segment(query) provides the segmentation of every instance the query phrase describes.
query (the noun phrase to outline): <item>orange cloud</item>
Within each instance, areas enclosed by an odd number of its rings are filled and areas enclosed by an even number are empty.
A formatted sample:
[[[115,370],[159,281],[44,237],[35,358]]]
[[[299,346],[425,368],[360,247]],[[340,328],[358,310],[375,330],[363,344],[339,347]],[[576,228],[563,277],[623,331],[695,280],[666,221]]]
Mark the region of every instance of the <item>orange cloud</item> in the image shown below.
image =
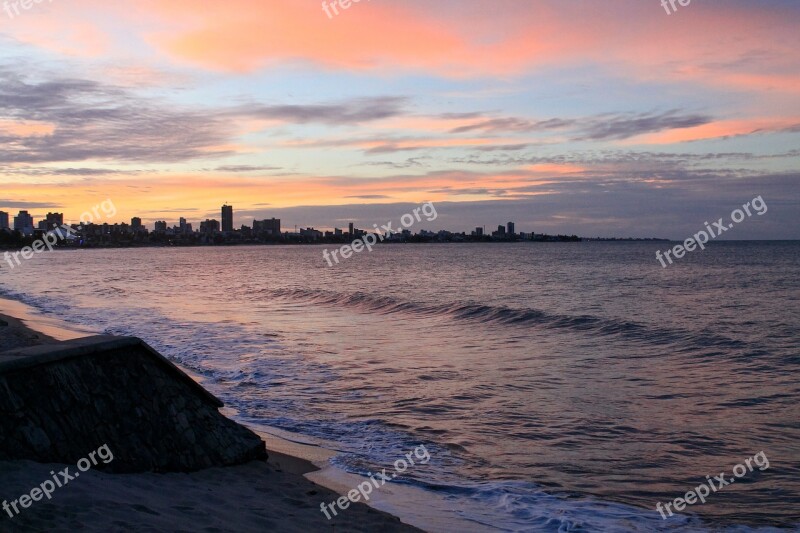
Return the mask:
[[[754,90],[798,91],[798,69],[797,56],[796,20],[781,10],[741,4],[718,6],[695,4],[670,17],[657,5],[637,0],[614,2],[568,2],[549,0],[527,3],[514,0],[464,0],[457,3],[408,0],[401,3],[387,0],[361,1],[329,20],[318,1],[278,0],[143,0],[111,3],[94,0],[54,3],[19,17],[6,30],[13,38],[65,54],[97,57],[112,51],[130,51],[131,42],[140,51],[155,52],[176,61],[225,72],[244,73],[283,63],[308,63],[334,70],[373,71],[386,75],[420,71],[451,77],[488,76],[509,77],[534,72],[537,67],[594,64],[643,81],[685,79],[715,86]],[[761,52],[758,58],[750,56],[755,49]]]
[[[541,164],[536,164],[523,167],[523,169],[534,173],[555,174],[572,174],[584,172],[588,169],[577,165],[569,164],[547,164],[543,163]]]
[[[640,1],[616,4],[612,10],[608,5],[546,1],[528,4],[510,0],[495,0],[489,8],[485,2],[461,2],[457,7],[417,1],[355,3],[330,21],[317,2],[234,0],[222,4],[189,0],[161,1],[147,0],[151,9],[163,18],[182,21],[167,31],[150,33],[147,40],[176,58],[223,71],[246,72],[287,60],[308,61],[334,69],[395,71],[402,70],[422,70],[454,77],[481,75],[517,75],[538,66],[589,62],[621,66],[637,77],[658,76],[666,79],[676,75],[675,65],[697,68],[697,80],[718,84],[711,74],[733,74],[724,81],[746,88],[770,86],[796,91],[797,72],[767,75],[759,72],[770,55],[777,57],[797,56],[794,25],[783,19],[779,13],[753,7],[729,6],[724,9],[698,5],[679,21]],[[737,66],[736,62],[754,49],[769,52],[757,64]],[[708,39],[709,32],[714,32],[719,38]],[[691,68],[682,74],[691,77]]]
[[[203,6],[199,10],[197,1],[176,0],[168,2],[155,2],[151,4],[156,12],[184,21],[183,31],[155,32],[147,37],[150,42],[176,57],[224,71],[246,72],[290,58],[310,60],[333,67],[359,70],[376,67],[387,55],[403,64],[417,64],[420,58],[429,57],[433,48],[440,63],[448,54],[462,53],[464,43],[460,38],[407,10],[392,6],[373,4],[354,5],[348,12],[334,21],[328,20],[318,2],[299,2],[288,0],[259,1],[235,0],[222,4],[215,2],[200,2]],[[406,28],[402,33],[397,28]]]
[[[748,135],[758,133],[772,133],[800,125],[800,118],[792,119],[754,119],[718,121],[694,127],[678,129],[674,129],[656,133],[643,135],[626,140],[623,144],[668,144],[713,139],[718,139],[742,135]]]

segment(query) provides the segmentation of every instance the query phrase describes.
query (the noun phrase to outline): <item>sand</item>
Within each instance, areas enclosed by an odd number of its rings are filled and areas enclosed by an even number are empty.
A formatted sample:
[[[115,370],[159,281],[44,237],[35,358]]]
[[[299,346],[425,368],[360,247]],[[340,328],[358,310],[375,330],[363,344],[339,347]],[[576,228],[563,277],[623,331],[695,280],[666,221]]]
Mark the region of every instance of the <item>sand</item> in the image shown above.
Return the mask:
[[[152,474],[112,475],[90,470],[53,493],[52,500],[35,502],[12,519],[4,511],[0,521],[0,530],[11,532],[76,531],[97,532],[132,531],[206,532],[323,531],[374,531],[401,532],[418,530],[400,523],[398,519],[361,504],[352,505],[329,522],[320,511],[320,503],[333,501],[338,495],[307,480],[298,471],[280,467],[277,463],[292,461],[276,455],[269,463],[256,462],[234,467],[214,468],[189,474]],[[0,497],[11,501],[51,478],[50,471],[64,470],[62,465],[46,465],[24,461],[0,462]]]
[[[0,315],[0,352],[12,349],[40,344],[56,342],[54,338],[48,336],[30,329],[20,320],[10,316]]]
[[[402,523],[397,518],[360,503],[354,504],[329,521],[320,510],[320,504],[333,502],[341,495],[315,484],[303,475],[319,470],[311,462],[273,450],[268,439],[269,462],[254,462],[234,467],[214,468],[192,473],[114,475],[91,470],[53,492],[52,499],[39,501],[11,516],[0,507],[0,532],[121,532],[126,531],[159,532],[235,532],[296,531],[306,533],[320,531],[348,531],[415,532],[420,530]],[[26,461],[0,462],[0,502],[16,500],[53,476],[49,473],[70,466],[70,472],[76,472],[75,465],[47,465]],[[0,351],[43,343],[57,342],[56,338],[29,329],[24,322],[12,317],[0,315]]]

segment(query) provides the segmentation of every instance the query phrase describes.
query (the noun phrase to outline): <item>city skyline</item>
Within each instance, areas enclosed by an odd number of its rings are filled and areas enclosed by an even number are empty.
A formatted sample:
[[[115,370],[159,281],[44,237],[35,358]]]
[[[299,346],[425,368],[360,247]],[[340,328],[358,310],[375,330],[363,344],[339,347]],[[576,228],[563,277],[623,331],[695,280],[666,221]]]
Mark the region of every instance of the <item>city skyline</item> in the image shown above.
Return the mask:
[[[184,217],[179,217],[177,225],[170,226],[166,220],[158,220],[153,223],[152,232],[182,235],[197,233],[235,233],[240,231],[251,230],[254,234],[267,233],[277,236],[286,235],[316,236],[329,238],[334,237],[358,237],[372,231],[357,228],[354,222],[347,222],[347,231],[336,226],[317,228],[311,226],[296,228],[293,232],[281,230],[281,220],[275,218],[260,220],[252,219],[252,226],[243,225],[235,227],[234,207],[226,203],[220,209],[220,219],[207,218],[198,224],[198,229]],[[0,230],[20,231],[23,236],[30,237],[36,232],[46,232],[65,226],[64,213],[49,213],[36,224],[36,215],[32,215],[26,210],[21,210],[13,219],[13,223],[8,222],[12,219],[10,213],[0,211]],[[83,226],[98,226],[121,229],[125,232],[129,231],[134,233],[148,229],[140,217],[132,217],[129,223],[111,220],[96,223],[91,221],[74,223],[66,218],[66,225],[74,227]],[[496,232],[486,231],[486,226],[475,227],[471,234],[475,237],[491,236],[496,237],[517,236],[515,221],[498,225]],[[432,231],[428,229],[421,229],[417,235],[440,233],[452,233],[445,230]],[[404,228],[399,228],[393,233],[412,235],[410,231]],[[523,237],[527,233],[519,232]]]

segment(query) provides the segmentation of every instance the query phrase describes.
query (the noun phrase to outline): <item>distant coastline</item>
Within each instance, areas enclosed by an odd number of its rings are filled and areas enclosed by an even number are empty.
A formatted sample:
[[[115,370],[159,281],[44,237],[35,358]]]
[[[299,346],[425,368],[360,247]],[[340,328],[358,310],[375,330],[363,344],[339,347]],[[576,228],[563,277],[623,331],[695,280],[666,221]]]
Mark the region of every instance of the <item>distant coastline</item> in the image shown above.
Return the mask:
[[[248,239],[220,234],[217,238],[209,240],[176,238],[161,238],[142,240],[116,238],[111,234],[104,236],[60,242],[53,248],[63,250],[88,249],[191,247],[297,245],[348,244],[358,239],[346,237],[315,237],[290,234],[262,239]],[[537,234],[529,238],[499,238],[488,236],[477,237],[463,234],[434,235],[421,235],[417,234],[386,239],[380,245],[407,244],[500,244],[523,243],[564,243],[587,242],[672,242],[668,238],[619,238],[615,237],[605,238],[597,237],[589,238],[572,235],[559,235]],[[18,250],[31,246],[37,240],[34,236],[28,237],[11,237],[7,232],[5,240],[0,236],[0,250]]]
[[[23,255],[37,244],[46,244],[47,248],[122,248],[139,247],[294,244],[350,245],[372,234],[376,244],[443,243],[580,242],[584,240],[609,241],[669,241],[655,238],[586,238],[575,235],[537,233],[517,231],[515,221],[498,225],[496,231],[487,231],[485,226],[476,227],[471,231],[454,232],[446,230],[430,231],[422,229],[413,234],[408,228],[416,221],[422,222],[421,212],[428,222],[435,221],[438,215],[431,201],[400,218],[400,225],[393,229],[391,221],[381,226],[374,224],[374,231],[361,229],[351,221],[346,229],[335,228],[331,231],[324,231],[311,227],[282,231],[280,219],[253,220],[251,226],[234,227],[234,207],[225,203],[221,208],[221,223],[215,219],[205,219],[197,229],[182,216],[178,225],[171,227],[163,220],[155,222],[153,232],[143,226],[141,217],[133,217],[130,223],[100,223],[101,214],[107,218],[113,217],[118,211],[109,198],[90,212],[83,213],[79,224],[64,224],[64,213],[49,213],[35,226],[33,216],[23,209],[14,219],[13,226],[9,224],[10,215],[0,210],[0,250],[23,250]]]

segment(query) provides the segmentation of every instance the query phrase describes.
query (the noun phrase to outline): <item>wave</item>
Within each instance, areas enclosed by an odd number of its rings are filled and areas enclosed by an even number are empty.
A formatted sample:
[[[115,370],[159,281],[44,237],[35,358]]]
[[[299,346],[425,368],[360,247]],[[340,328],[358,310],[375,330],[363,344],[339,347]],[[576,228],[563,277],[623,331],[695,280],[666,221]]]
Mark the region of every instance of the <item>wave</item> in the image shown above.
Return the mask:
[[[651,344],[690,345],[692,349],[724,348],[735,349],[745,348],[747,344],[741,341],[706,331],[693,331],[675,328],[665,328],[624,320],[587,315],[563,315],[530,308],[514,308],[472,303],[456,302],[449,304],[427,304],[403,300],[390,296],[377,296],[361,292],[338,293],[331,290],[291,289],[265,289],[261,292],[273,298],[296,300],[324,305],[341,306],[363,312],[387,314],[401,314],[419,317],[449,317],[457,320],[478,322],[489,325],[541,327],[558,330],[577,331]]]

